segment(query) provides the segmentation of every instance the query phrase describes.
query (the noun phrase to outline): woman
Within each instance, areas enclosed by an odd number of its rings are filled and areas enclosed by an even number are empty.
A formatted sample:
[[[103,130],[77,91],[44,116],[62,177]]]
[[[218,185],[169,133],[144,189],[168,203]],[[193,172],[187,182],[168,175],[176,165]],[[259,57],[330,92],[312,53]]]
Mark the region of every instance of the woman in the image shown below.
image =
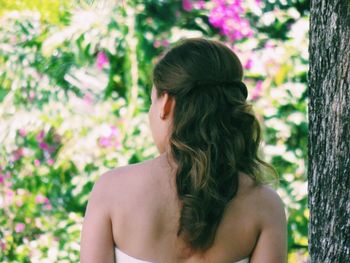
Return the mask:
[[[241,63],[232,50],[220,42],[201,38],[191,38],[180,41],[163,55],[154,67],[149,121],[154,141],[160,154],[157,158],[136,164],[120,167],[103,174],[95,184],[90,195],[82,230],[81,243],[81,263],[94,262],[122,262],[193,263],[231,263],[235,262],[270,263],[286,263],[287,246],[286,221],[283,204],[277,193],[264,183],[263,166],[275,173],[274,168],[261,160],[257,156],[260,140],[260,127],[250,105],[246,103],[247,89],[242,81],[243,71]]]

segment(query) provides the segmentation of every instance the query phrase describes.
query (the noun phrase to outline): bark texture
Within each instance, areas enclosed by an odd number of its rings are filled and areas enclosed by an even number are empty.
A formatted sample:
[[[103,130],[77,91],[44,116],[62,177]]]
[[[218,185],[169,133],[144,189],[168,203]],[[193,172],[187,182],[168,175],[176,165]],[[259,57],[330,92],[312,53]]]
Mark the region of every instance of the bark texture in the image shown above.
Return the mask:
[[[308,184],[309,198],[308,203],[310,210],[309,235],[309,244],[310,262],[320,263],[335,262],[343,263],[350,262],[350,0],[311,0],[310,29],[310,44],[309,48],[310,58],[309,85],[309,114],[308,157],[309,161],[308,168]]]

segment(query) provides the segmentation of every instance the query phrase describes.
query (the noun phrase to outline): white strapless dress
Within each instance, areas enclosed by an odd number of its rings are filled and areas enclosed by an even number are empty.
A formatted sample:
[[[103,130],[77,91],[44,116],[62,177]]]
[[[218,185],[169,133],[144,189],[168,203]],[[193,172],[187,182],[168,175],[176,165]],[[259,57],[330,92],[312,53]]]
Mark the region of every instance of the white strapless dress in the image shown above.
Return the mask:
[[[120,250],[116,248],[115,250],[116,254],[116,262],[119,263],[152,263],[152,262],[141,260],[134,258],[126,254]],[[233,262],[234,263],[249,263],[249,258],[246,258],[239,261]]]

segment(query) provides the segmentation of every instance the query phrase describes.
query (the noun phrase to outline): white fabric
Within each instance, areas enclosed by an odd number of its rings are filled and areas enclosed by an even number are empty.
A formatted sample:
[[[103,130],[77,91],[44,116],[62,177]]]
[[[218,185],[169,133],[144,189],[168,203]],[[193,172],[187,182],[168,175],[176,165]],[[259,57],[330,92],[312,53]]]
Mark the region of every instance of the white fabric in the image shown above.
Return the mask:
[[[152,262],[141,260],[134,258],[126,254],[122,251],[116,248],[116,262],[119,263],[152,263]],[[232,263],[249,263],[249,258],[245,258],[245,259],[235,262]]]

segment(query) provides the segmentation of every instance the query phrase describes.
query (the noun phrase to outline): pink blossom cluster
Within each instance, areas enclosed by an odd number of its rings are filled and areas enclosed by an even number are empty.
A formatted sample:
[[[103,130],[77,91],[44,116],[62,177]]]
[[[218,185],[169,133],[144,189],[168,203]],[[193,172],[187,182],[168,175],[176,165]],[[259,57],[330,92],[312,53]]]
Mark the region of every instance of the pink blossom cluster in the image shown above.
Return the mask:
[[[43,130],[42,129],[36,137],[37,143],[38,141],[39,148],[43,150],[44,152],[44,154],[47,158],[47,163],[48,165],[52,165],[54,164],[54,160],[51,158],[51,154],[55,151],[56,147],[52,145],[49,145],[44,139],[45,135],[45,131]],[[54,141],[58,143],[60,140],[60,136],[56,134],[54,137]],[[40,160],[36,159],[34,161],[34,165],[37,166],[41,165],[40,164]]]
[[[6,174],[4,170],[3,172],[0,168],[0,184],[4,184],[6,186],[10,186],[11,184],[10,182],[6,182],[7,179],[11,178],[11,175],[9,171],[6,172]]]
[[[2,203],[0,203],[1,204],[0,208],[4,207],[12,203],[13,200],[15,195],[15,192],[11,189],[12,183],[9,179],[11,179],[11,174],[9,171],[5,171],[1,165],[0,167],[0,188],[2,188],[4,192],[4,199]]]
[[[90,92],[86,92],[83,97],[83,101],[88,105],[92,105],[94,102],[94,97],[92,93]]]
[[[188,0],[183,0],[182,2],[182,6],[184,10],[189,12],[190,11],[193,9],[205,9],[205,1],[203,0],[194,1]]]
[[[1,251],[5,251],[7,248],[7,244],[6,246],[5,240],[0,239],[0,247]]]
[[[257,100],[261,95],[263,87],[263,82],[262,80],[258,80],[256,84],[256,86],[254,90],[252,91],[251,100]]]
[[[52,206],[48,198],[40,194],[38,194],[35,199],[35,203],[38,204],[43,204],[44,206],[44,208],[48,209],[46,210],[51,210],[52,208]]]
[[[104,148],[113,147],[118,148],[121,146],[120,139],[120,132],[118,128],[113,125],[111,125],[110,127],[109,125],[106,135],[100,136],[98,140],[99,145]]]
[[[209,16],[209,21],[212,25],[220,30],[220,34],[225,35],[232,41],[241,39],[253,36],[253,31],[248,20],[242,17],[242,16],[246,11],[242,5],[243,1],[241,0],[235,0],[231,1],[225,0],[214,0],[214,8],[210,11]]]
[[[23,223],[17,223],[15,227],[16,234],[17,233],[23,232],[25,228],[25,224]]]
[[[24,156],[24,151],[23,147],[21,147],[17,148],[17,149],[13,151],[13,156],[12,160],[15,161],[16,161],[20,159]]]
[[[166,47],[169,45],[169,41],[165,39],[163,40],[155,40],[153,44],[154,47],[157,48],[161,46]]]
[[[45,137],[46,135],[44,130],[41,130],[36,136],[35,138],[38,144],[38,146],[43,152],[48,165],[52,165],[54,164],[54,160],[52,157],[53,152],[56,150],[57,146],[56,144],[60,143],[61,138],[58,134],[54,134],[53,139],[54,142],[50,144],[46,141],[45,142]],[[21,146],[20,146],[12,152],[12,159],[14,162],[19,160],[26,155],[26,151],[27,152],[25,148]],[[18,131],[18,135],[24,138],[27,136],[27,132],[24,128],[20,128]],[[34,165],[39,167],[41,163],[39,159],[35,159],[34,161]]]
[[[209,12],[209,21],[212,25],[220,30],[220,34],[228,37],[232,41],[239,40],[253,35],[253,31],[248,20],[241,16],[247,12],[243,4],[243,0],[212,0],[213,6],[214,6]],[[190,0],[183,0],[182,5],[183,9],[188,12],[194,9],[205,9],[205,1],[201,0],[200,1]],[[256,2],[259,6],[261,4],[261,0],[256,0]]]
[[[105,67],[104,66],[109,64],[109,60],[105,52],[101,51],[99,52],[98,52],[96,60],[96,65],[99,70],[101,70]]]

